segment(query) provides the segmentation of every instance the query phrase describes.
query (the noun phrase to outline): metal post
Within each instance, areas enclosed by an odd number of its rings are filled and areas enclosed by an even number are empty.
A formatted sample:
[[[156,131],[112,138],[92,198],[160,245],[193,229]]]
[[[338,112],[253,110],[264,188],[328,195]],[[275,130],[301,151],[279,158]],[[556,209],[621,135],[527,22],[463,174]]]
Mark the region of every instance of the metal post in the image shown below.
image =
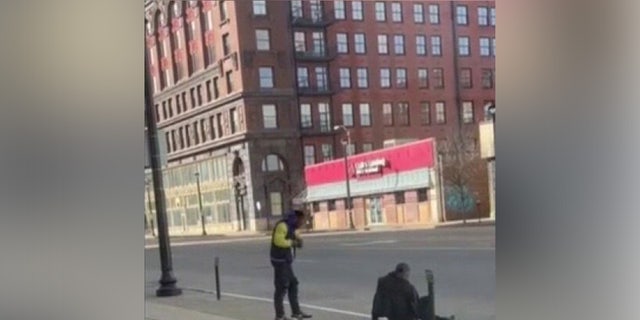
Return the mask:
[[[202,235],[205,236],[207,235],[206,228],[205,219],[203,211],[202,199],[200,186],[199,171],[195,173],[197,187],[199,206],[199,211],[201,219],[202,229]]]
[[[425,269],[428,288],[428,298],[429,302],[428,316],[428,320],[436,320],[435,311],[435,302],[434,281],[434,276],[432,271],[427,269],[426,271]]]
[[[153,237],[156,237],[155,230],[155,226],[152,217],[153,212],[151,208],[150,186],[151,181],[148,181],[147,179],[146,184],[147,194],[147,198],[149,214],[148,218],[149,224],[150,229],[151,227],[151,232]]]
[[[215,275],[216,297],[218,301],[221,300],[220,282],[219,275],[219,257],[215,257],[215,265],[214,269]]]
[[[350,229],[354,230],[356,229],[355,224],[353,219],[352,204],[350,185],[350,180],[348,160],[348,148],[351,144],[350,131],[346,127],[342,126],[335,126],[334,129],[335,130],[341,129],[345,131],[346,135],[346,142],[344,145],[344,157],[345,175],[347,199],[346,200],[345,208],[347,211],[350,225]]]
[[[157,133],[157,126],[153,109],[153,95],[151,85],[150,73],[148,69],[148,53],[145,49],[145,119],[147,131],[150,159],[156,206],[156,219],[158,224],[159,248],[162,275],[159,281],[160,285],[155,294],[160,297],[175,296],[182,294],[182,290],[176,286],[177,280],[174,275],[173,271],[167,221],[165,202],[165,198],[160,160],[160,154]]]

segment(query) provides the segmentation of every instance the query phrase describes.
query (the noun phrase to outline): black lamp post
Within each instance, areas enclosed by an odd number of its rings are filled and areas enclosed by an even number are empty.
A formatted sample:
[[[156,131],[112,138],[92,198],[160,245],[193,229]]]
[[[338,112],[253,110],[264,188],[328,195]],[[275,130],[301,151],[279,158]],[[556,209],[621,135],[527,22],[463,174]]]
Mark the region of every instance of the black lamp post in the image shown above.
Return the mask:
[[[207,235],[205,221],[205,219],[203,211],[202,198],[201,194],[200,183],[199,172],[196,172],[195,175],[196,179],[198,196],[199,206],[199,211],[201,219],[202,229],[202,235],[205,236]]]
[[[149,214],[147,219],[148,219],[149,224],[151,231],[153,237],[156,237],[155,231],[155,227],[154,222],[152,218],[152,213],[153,215],[151,204],[152,206],[150,194],[151,181],[146,179],[145,183],[147,192],[147,202]]]
[[[145,49],[145,119],[147,130],[150,160],[156,207],[156,218],[158,226],[158,239],[162,274],[159,281],[161,287],[156,290],[156,295],[160,297],[176,296],[182,294],[182,290],[176,286],[177,280],[174,275],[173,271],[167,221],[165,202],[165,196],[162,177],[159,146],[157,136],[157,126],[154,113],[152,108],[153,102],[153,96],[150,75],[148,68],[148,53]]]
[[[334,130],[343,130],[346,135],[346,140],[344,143],[344,160],[345,172],[346,184],[347,202],[344,207],[347,209],[349,220],[350,225],[350,229],[356,229],[353,218],[352,207],[352,203],[350,185],[350,179],[348,163],[348,148],[351,144],[350,131],[344,126],[340,125],[334,127]]]

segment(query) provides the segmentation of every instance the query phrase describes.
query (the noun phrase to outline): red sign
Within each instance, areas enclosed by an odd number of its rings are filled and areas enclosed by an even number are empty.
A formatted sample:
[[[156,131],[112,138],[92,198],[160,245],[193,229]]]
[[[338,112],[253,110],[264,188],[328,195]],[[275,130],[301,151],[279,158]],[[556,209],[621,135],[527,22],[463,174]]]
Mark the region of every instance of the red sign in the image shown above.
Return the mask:
[[[349,168],[354,168],[356,176],[364,178],[370,175],[377,175],[394,174],[424,168],[433,168],[435,165],[434,151],[435,145],[434,139],[427,139],[415,142],[362,154],[351,156],[347,159]],[[343,181],[345,180],[345,169],[344,158],[305,167],[305,178],[307,186],[312,186]]]

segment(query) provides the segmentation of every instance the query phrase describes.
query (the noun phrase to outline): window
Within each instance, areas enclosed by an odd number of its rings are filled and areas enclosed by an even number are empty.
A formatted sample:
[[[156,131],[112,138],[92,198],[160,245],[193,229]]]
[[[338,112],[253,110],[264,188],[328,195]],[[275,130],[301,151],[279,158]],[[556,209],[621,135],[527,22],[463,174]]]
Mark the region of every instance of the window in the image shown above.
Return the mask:
[[[444,80],[443,69],[441,68],[433,68],[432,71],[434,83],[434,87],[439,89],[444,88]]]
[[[315,155],[315,146],[311,145],[305,145],[304,148],[304,156],[305,164],[306,166],[315,164],[316,160]]]
[[[381,88],[391,88],[391,70],[388,68],[381,68],[380,71],[380,84]]]
[[[388,36],[386,35],[378,35],[378,53],[381,54],[388,54]]]
[[[345,1],[343,0],[334,0],[334,9],[335,13],[334,14],[336,19],[341,20],[347,19],[346,18]]]
[[[308,68],[304,67],[298,67],[297,70],[297,79],[298,87],[301,88],[308,88],[309,86],[309,79]]]
[[[253,14],[257,16],[260,15],[267,15],[266,0],[253,0]]]
[[[262,107],[263,119],[263,124],[265,129],[274,129],[278,127],[277,114],[277,110],[275,105],[271,104],[267,105],[263,105]]]
[[[458,5],[456,8],[456,23],[459,25],[468,25],[468,21],[467,6],[462,5]]]
[[[373,150],[373,144],[371,143],[363,143],[362,146],[362,151],[365,152],[369,152]]]
[[[222,114],[217,114],[216,118],[216,122],[217,134],[218,138],[223,137],[224,135],[224,130],[222,118]]]
[[[396,71],[396,87],[399,88],[406,88],[407,86],[407,69],[403,68],[397,68]]]
[[[404,204],[405,202],[405,193],[402,191],[398,192],[396,192],[394,193],[395,203],[398,204]]]
[[[207,82],[206,80],[206,92],[207,102],[211,102],[213,98],[212,95],[211,84],[212,86],[212,80],[208,80]],[[175,100],[178,102],[179,102],[179,100]]]
[[[436,56],[440,56],[442,55],[441,44],[441,37],[439,36],[432,36],[431,39],[432,55]]]
[[[168,132],[166,132],[165,135],[166,149],[168,153],[174,152],[173,151],[171,148],[170,133]]]
[[[325,161],[332,160],[333,158],[333,148],[331,144],[322,144],[322,150],[323,160]]]
[[[351,88],[351,80],[350,69],[348,68],[341,68],[339,69],[340,81],[340,87],[343,88]]]
[[[416,38],[416,54],[419,55],[423,56],[427,54],[427,43],[426,36],[422,35],[417,35]]]
[[[401,22],[403,21],[402,16],[402,6],[400,2],[392,2],[392,21],[395,22]]]
[[[201,121],[200,119],[201,135],[201,139],[203,143],[207,141],[210,133],[210,128],[206,119],[202,119]]]
[[[278,155],[274,154],[268,154],[264,159],[262,163],[262,171],[267,172],[271,172],[280,171],[284,170],[284,164]]]
[[[305,33],[303,32],[295,32],[294,37],[294,44],[296,52],[305,52],[306,50],[306,40]]]
[[[486,89],[492,89],[493,87],[494,80],[493,79],[493,70],[491,69],[483,69],[482,72],[482,80],[483,88]]]
[[[310,3],[310,9],[311,17],[313,21],[322,21],[323,19],[323,14],[322,7],[320,1],[321,0],[311,0]]]
[[[371,125],[371,116],[370,105],[367,103],[362,103],[359,105],[360,117],[360,125],[364,127],[372,126]]]
[[[405,53],[404,35],[395,35],[394,38],[394,48],[395,54],[400,55],[404,55]]]
[[[292,17],[297,18],[302,18],[303,16],[302,0],[292,0],[291,3],[291,13]]]
[[[230,120],[231,133],[233,134],[237,132],[239,128],[239,121],[238,112],[236,108],[232,108],[230,111]]]
[[[428,69],[424,68],[420,68],[419,67],[418,72],[419,88],[428,88],[429,84],[428,73]]]
[[[273,88],[274,86],[273,72],[273,68],[271,67],[260,67],[259,70],[259,78],[260,88]]]
[[[190,91],[190,97],[191,107],[192,109],[196,107],[197,106],[196,95],[195,88],[191,88]],[[166,114],[165,117],[166,119]]]
[[[181,101],[182,99],[183,112],[184,112],[188,111],[188,107],[187,102],[186,92],[182,92]]]
[[[432,24],[436,25],[440,23],[439,4],[432,4],[430,5],[429,6],[429,18],[430,24]]]
[[[312,128],[313,126],[313,122],[311,109],[311,105],[309,104],[301,104],[300,107],[301,127],[304,128]]]
[[[474,121],[473,103],[469,101],[466,101],[462,103],[463,111],[463,123],[468,124],[473,123]]]
[[[481,26],[488,26],[489,24],[489,11],[487,7],[478,7],[478,24]]]
[[[496,13],[495,8],[490,8],[490,24],[491,26],[495,26],[496,24]]]
[[[201,106],[203,102],[202,95],[202,85],[198,85],[197,88],[197,98],[198,106]],[[169,106],[171,109],[171,103],[169,100]]]
[[[349,52],[348,43],[348,37],[346,33],[337,33],[336,36],[337,48],[337,52],[340,53],[347,53]]]
[[[352,104],[348,103],[346,103],[342,105],[343,120],[343,125],[347,127],[351,127],[354,125],[353,108]]]
[[[172,147],[171,149],[175,152],[177,149],[178,151],[178,146],[176,142],[176,132],[177,131],[173,130],[171,132],[171,141]]]
[[[469,68],[462,68],[460,71],[460,83],[462,88],[468,89],[472,88],[472,70]]]
[[[329,104],[325,103],[319,103],[318,106],[320,119],[320,123],[321,131],[324,132],[328,132],[332,131],[331,122],[331,117],[330,113]]]
[[[422,101],[424,102],[420,102],[421,121],[421,125],[425,126],[430,124],[430,103],[426,101]]]
[[[316,77],[316,81],[317,89],[322,91],[326,91],[329,89],[328,86],[328,81],[327,68],[325,67],[316,67],[315,69]]]
[[[410,122],[409,105],[407,102],[399,102],[397,106],[397,110],[398,114],[397,119],[398,125],[403,126],[409,126]]]
[[[166,101],[163,101],[162,104],[162,112],[163,110],[162,114],[162,116],[163,114],[162,119],[165,120],[168,118],[167,112],[167,108]]]
[[[358,88],[368,88],[368,69],[366,68],[357,68],[357,82]]]
[[[357,21],[361,21],[364,19],[363,14],[363,6],[362,1],[358,1],[354,0],[353,2],[352,0],[352,19]]]
[[[196,145],[200,144],[200,133],[198,125],[198,123],[197,121],[193,123],[193,134],[195,142],[194,145]]]
[[[271,210],[271,214],[274,216],[281,216],[283,213],[283,205],[282,194],[279,192],[270,192],[269,201],[270,199]]]
[[[387,126],[393,126],[394,122],[393,112],[392,105],[391,103],[383,103],[382,108],[383,106],[383,117],[384,125]]]
[[[423,4],[417,3],[413,5],[414,23],[424,23],[424,8]]]
[[[328,212],[329,211],[335,211],[336,209],[336,201],[334,200],[329,200],[327,203]]]
[[[173,112],[172,99],[170,99],[167,101],[167,105],[169,118],[172,118],[173,116]]]
[[[496,50],[496,45],[495,38],[492,38],[492,47],[491,52],[492,50],[492,56],[494,56],[495,58]]]
[[[255,31],[256,37],[256,44],[257,50],[263,51],[267,51],[270,50],[270,35],[269,30],[262,29],[258,29]]]
[[[313,47],[312,49],[315,55],[324,55],[326,50],[325,49],[325,45],[324,32],[313,32],[312,35],[312,39]]]
[[[233,76],[232,71],[227,71],[226,76],[227,93],[232,93],[235,89],[233,83]]]
[[[231,53],[230,40],[228,32],[227,34],[224,34],[222,38],[223,42],[223,53],[225,57]]]
[[[350,143],[346,145],[346,152],[348,156],[354,155],[355,153],[355,145],[354,143]]]
[[[469,37],[459,37],[458,40],[458,54],[461,56],[469,56],[470,54],[470,50]]]
[[[491,55],[491,48],[490,39],[485,37],[481,37],[479,41],[480,51],[480,55],[484,57],[487,57]]]
[[[185,147],[185,141],[184,130],[181,126],[181,128],[179,128],[179,140],[180,150],[184,149]]]
[[[417,190],[417,198],[418,202],[426,202],[429,200],[428,197],[428,189],[426,188],[422,188]]]
[[[386,10],[385,12],[386,3],[384,2],[379,1],[375,3],[375,17],[376,21],[382,22],[386,21]]]
[[[354,35],[355,41],[355,53],[360,54],[365,54],[366,52],[365,35],[362,33],[357,33]]]
[[[219,97],[219,82],[218,77],[215,77],[213,80],[213,95],[214,99],[220,98]]]
[[[437,102],[435,103],[436,117],[436,123],[439,124],[445,124],[446,122],[445,103],[443,102]]]

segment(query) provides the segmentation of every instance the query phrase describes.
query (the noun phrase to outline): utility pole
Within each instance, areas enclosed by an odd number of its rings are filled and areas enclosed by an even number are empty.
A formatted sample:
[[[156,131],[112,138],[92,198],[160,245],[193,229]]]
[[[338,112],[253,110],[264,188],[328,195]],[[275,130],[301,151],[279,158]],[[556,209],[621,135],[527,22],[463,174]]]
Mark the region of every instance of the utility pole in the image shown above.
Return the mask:
[[[203,209],[201,192],[200,183],[199,172],[196,172],[195,175],[196,179],[198,196],[199,206],[199,211],[201,219],[202,229],[202,235],[205,236],[207,235],[206,229],[205,218],[203,213]]]
[[[146,48],[145,50],[145,104],[144,108],[145,112],[146,132],[148,137],[150,161],[156,206],[156,217],[158,228],[159,253],[160,253],[162,275],[159,281],[161,287],[156,290],[157,297],[165,297],[181,295],[183,291],[176,286],[177,280],[174,275],[173,271],[169,237],[166,212],[165,199],[160,161],[160,155],[157,134],[157,126],[153,109],[153,94],[151,84],[148,55]]]
[[[344,161],[345,171],[346,189],[347,197],[345,207],[347,211],[350,225],[350,229],[354,230],[356,229],[353,218],[352,205],[351,193],[350,186],[350,179],[348,161],[348,148],[351,144],[350,131],[344,126],[335,126],[333,130],[338,130],[342,129],[346,134],[346,140],[344,143]]]

